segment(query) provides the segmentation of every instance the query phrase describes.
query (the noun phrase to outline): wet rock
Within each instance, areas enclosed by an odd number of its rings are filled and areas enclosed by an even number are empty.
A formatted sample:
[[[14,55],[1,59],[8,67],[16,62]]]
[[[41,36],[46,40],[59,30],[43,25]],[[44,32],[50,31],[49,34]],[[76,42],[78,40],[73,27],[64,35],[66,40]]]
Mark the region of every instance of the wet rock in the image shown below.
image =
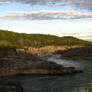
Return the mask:
[[[63,73],[69,74],[80,73],[84,72],[81,70],[76,70],[75,67],[67,67],[61,70]]]
[[[91,46],[89,47],[84,47],[70,48],[68,49],[63,51],[63,53],[61,53],[61,57],[65,59],[69,59],[78,60],[90,60],[91,62],[92,58],[92,47]]]
[[[0,81],[0,92],[23,92],[23,90],[19,82],[17,81],[12,80],[7,78],[1,78]]]
[[[9,76],[23,74],[32,74],[30,75],[37,74],[44,74],[44,75],[48,74],[52,75],[51,74],[57,75],[55,74],[62,74],[69,73],[71,74],[75,72],[78,72],[75,68],[71,67],[73,68],[69,68],[63,67],[64,66],[58,64],[54,62],[49,62],[41,60],[40,58],[31,54],[20,52],[16,53],[18,52],[12,52],[14,51],[10,52],[8,51],[7,53],[0,58],[0,76]]]

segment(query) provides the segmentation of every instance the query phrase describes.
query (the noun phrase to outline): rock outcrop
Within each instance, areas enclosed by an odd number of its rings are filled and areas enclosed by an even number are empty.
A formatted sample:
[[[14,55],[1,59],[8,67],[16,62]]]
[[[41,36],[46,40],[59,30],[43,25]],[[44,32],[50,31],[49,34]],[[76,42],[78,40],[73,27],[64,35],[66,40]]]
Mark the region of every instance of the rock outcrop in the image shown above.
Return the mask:
[[[22,52],[8,51],[4,51],[6,52],[1,51],[0,54],[0,76],[8,76],[22,74],[44,74],[44,75],[48,74],[52,75],[52,74],[56,75],[57,74],[70,74],[79,72],[81,71],[79,71],[74,68],[66,68],[61,65],[57,64],[53,62],[50,62],[44,61],[39,58],[38,57],[31,54],[29,54]]]
[[[78,60],[79,59],[88,60],[92,60],[92,47],[79,47],[75,48],[71,48],[66,50],[60,51],[62,58],[69,59],[74,59]]]

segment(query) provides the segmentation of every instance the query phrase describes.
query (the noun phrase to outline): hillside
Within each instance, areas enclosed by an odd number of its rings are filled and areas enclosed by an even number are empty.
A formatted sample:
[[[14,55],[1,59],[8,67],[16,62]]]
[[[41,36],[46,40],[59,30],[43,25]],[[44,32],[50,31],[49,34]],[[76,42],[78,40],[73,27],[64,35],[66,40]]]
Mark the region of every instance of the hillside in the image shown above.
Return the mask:
[[[58,45],[58,44],[59,43],[59,45],[62,45],[61,43],[64,39],[65,40],[69,38],[72,39],[72,37],[66,37],[61,39],[61,38],[54,36],[49,35],[33,34],[22,34],[6,31],[2,31],[1,29],[0,34],[0,76],[9,76],[13,75],[30,74],[47,75],[56,75],[67,74],[71,74],[81,72],[83,71],[77,70],[73,67],[65,67],[61,65],[55,63],[51,61],[49,62],[47,62],[41,59],[37,56],[32,54],[27,53],[24,51],[17,51],[19,50],[15,48],[13,48],[17,46],[18,47],[26,47],[31,46],[36,47],[50,45]],[[38,41],[40,44],[37,45]],[[47,43],[44,41],[48,41]],[[29,43],[26,42],[28,41]],[[57,43],[52,43],[55,42]],[[19,49],[22,50],[24,49]],[[76,39],[75,37],[74,39]],[[56,41],[60,41],[58,42]]]
[[[0,44],[1,48],[3,45],[4,47],[7,46],[11,47],[14,46],[22,48],[25,47],[37,47],[52,46],[58,46],[65,45],[70,46],[75,45],[82,46],[86,45],[87,46],[92,46],[92,42],[90,42],[78,39],[74,37],[69,36],[65,37],[60,37],[52,35],[35,34],[31,34],[19,33],[12,32],[4,30],[0,30]]]

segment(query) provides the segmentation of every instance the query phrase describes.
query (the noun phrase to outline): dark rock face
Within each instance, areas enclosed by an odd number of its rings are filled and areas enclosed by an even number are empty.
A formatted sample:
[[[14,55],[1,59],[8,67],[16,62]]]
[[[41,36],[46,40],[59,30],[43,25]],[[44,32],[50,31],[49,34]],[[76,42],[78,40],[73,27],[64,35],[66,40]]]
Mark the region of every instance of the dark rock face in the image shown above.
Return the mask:
[[[73,67],[67,67],[61,70],[64,74],[71,74],[80,73],[84,72],[81,70],[77,70]]]
[[[46,75],[50,74],[49,75],[65,74],[67,73],[71,74],[76,72],[76,73],[80,71],[78,71],[74,68],[70,69],[72,68],[66,68],[61,65],[57,64],[53,62],[47,62],[42,60],[36,56],[29,54],[21,52],[17,52],[19,53],[13,51],[9,52],[10,51],[6,52],[3,53],[3,50],[2,53],[0,51],[0,76],[9,76],[23,74],[32,74],[30,75],[35,74],[41,75],[40,74]]]
[[[64,52],[64,50],[58,50],[53,53],[54,54],[63,54]]]
[[[62,52],[64,53],[61,53],[62,58],[69,59],[77,59],[75,60],[79,59],[90,60],[92,60],[92,47],[79,47],[75,48],[71,48],[64,51]]]
[[[19,82],[9,79],[4,79],[6,78],[2,79],[1,77],[0,82],[0,92],[23,92],[23,90],[19,83]]]

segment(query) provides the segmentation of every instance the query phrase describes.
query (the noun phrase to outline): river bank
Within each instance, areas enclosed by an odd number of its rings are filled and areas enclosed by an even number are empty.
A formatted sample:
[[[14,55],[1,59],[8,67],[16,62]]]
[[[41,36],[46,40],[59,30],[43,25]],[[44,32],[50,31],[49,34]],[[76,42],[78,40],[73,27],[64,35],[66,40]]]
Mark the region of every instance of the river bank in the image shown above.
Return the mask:
[[[91,61],[83,60],[66,60],[61,58],[60,55],[44,55],[42,56],[41,57],[41,58],[47,61],[48,59],[48,62],[52,60],[54,62],[58,63],[59,65],[63,65],[65,67],[70,67],[74,66],[75,68],[79,70],[83,70],[84,71],[83,73],[79,73],[71,75],[71,74],[60,76],[53,76],[45,75],[47,76],[42,75],[36,76],[38,75],[32,75],[34,76],[29,75],[23,76],[18,76],[17,78],[20,82],[24,90],[24,92],[92,92],[92,75],[91,71],[90,73],[88,73],[85,71],[92,70],[92,63]]]
[[[6,51],[2,50],[0,52],[0,77],[1,81],[3,76],[4,77],[7,78],[12,77],[13,79],[14,82],[13,83],[11,79],[8,83],[8,80],[4,80],[1,82],[0,86],[1,85],[1,92],[3,92],[2,89],[3,88],[5,88],[5,90],[9,90],[9,92],[12,90],[12,92],[21,92],[25,91],[23,92],[29,92],[25,90],[26,85],[20,84],[16,85],[16,81],[14,81],[16,79],[21,83],[21,79],[18,80],[18,77],[22,76],[21,77],[21,78],[25,76],[25,75],[30,77],[33,81],[36,81],[34,85],[36,85],[38,82],[34,79],[32,77],[34,74],[35,78],[39,78],[42,77],[40,76],[46,77],[50,76],[52,78],[53,76],[57,76],[57,78],[59,74],[61,78],[62,77],[65,75],[69,77],[69,76],[73,76],[77,73],[80,73],[84,70],[78,69],[77,70],[74,66],[70,66],[66,67],[62,64],[57,64],[59,63],[55,62],[52,60],[48,62],[46,59],[42,59],[34,55],[28,53],[22,52],[16,52],[15,50],[11,50],[12,49],[8,50],[4,50]],[[5,83],[5,85],[1,84],[3,83]],[[13,86],[11,86],[9,85],[13,84]],[[34,92],[36,92],[40,91],[38,90],[36,91]],[[25,82],[27,80],[26,78]],[[23,88],[24,90],[21,89]],[[20,86],[22,85],[22,87]],[[49,90],[48,92],[50,92]],[[45,90],[46,92],[46,89]]]
[[[2,50],[0,52],[0,76],[9,76],[16,75],[29,74],[34,75],[32,74],[45,75],[49,75],[47,74],[52,75],[67,74],[72,74],[82,72],[81,70],[77,70],[73,67],[65,67],[56,63],[52,61],[48,62],[45,60],[40,59],[39,57],[28,53],[22,52],[17,52],[13,50],[9,49],[11,50],[4,50],[6,51]]]
[[[92,60],[92,47],[78,47],[76,48],[70,48],[65,50],[61,50],[57,52],[62,55],[60,56],[65,59],[69,59],[80,60]]]

